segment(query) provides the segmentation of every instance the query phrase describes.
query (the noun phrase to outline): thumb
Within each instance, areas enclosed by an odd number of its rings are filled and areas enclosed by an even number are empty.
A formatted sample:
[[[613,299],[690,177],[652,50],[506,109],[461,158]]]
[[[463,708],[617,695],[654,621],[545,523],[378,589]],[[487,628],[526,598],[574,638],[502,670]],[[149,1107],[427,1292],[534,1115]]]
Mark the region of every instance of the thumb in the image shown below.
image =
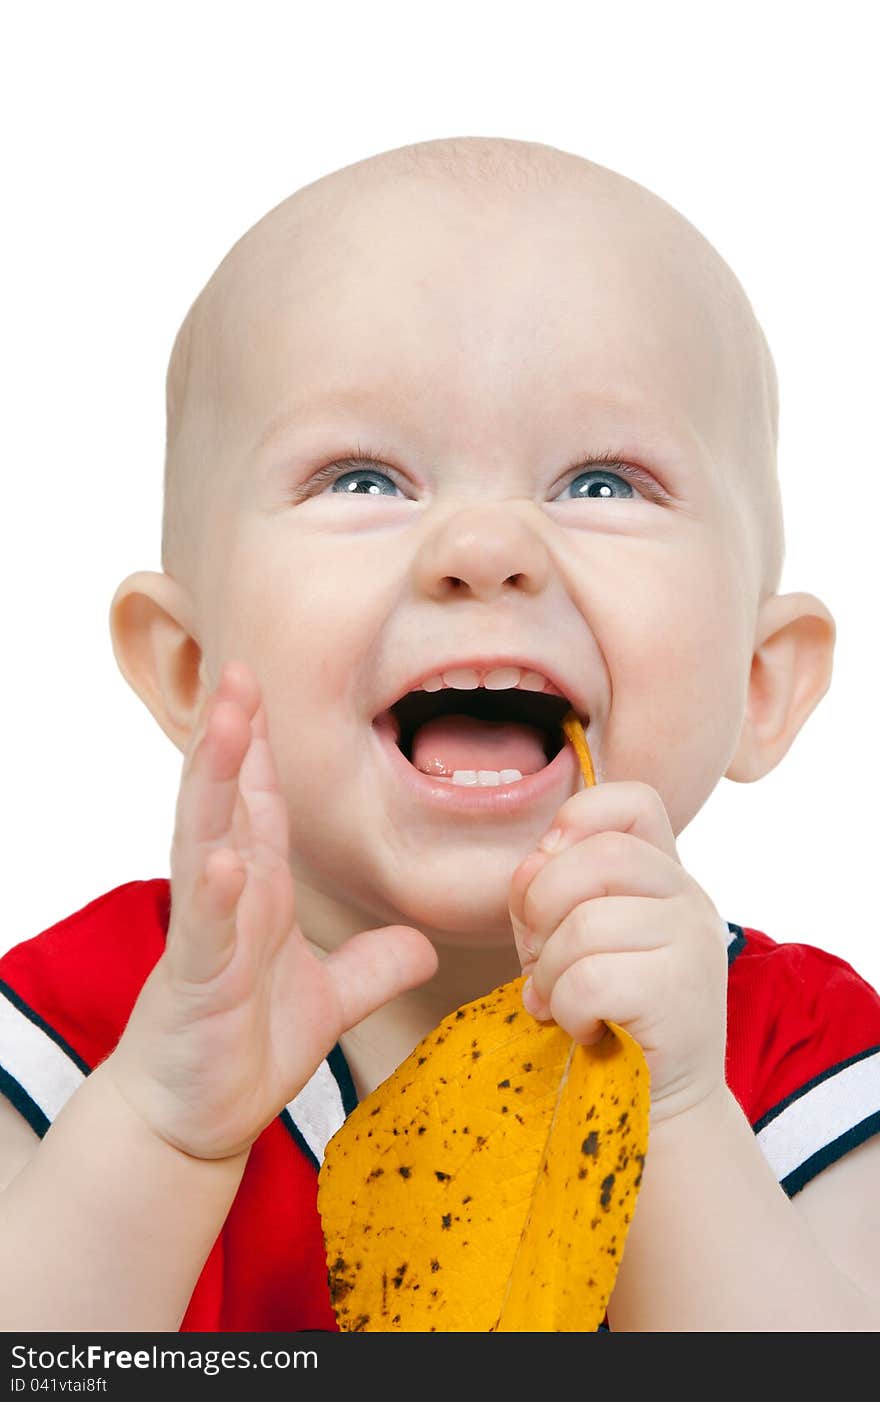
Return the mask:
[[[424,935],[414,928],[401,926],[389,926],[357,933],[324,960],[324,969],[334,980],[338,994],[342,1031],[348,1030],[369,1014],[398,995],[427,981],[437,970],[438,958],[434,947]]]
[[[549,858],[551,854],[543,851],[533,851],[521,862],[514,872],[509,890],[508,909],[517,952],[524,972],[534,963],[537,953],[532,943],[533,937],[527,925],[524,906],[527,893],[531,882]]]

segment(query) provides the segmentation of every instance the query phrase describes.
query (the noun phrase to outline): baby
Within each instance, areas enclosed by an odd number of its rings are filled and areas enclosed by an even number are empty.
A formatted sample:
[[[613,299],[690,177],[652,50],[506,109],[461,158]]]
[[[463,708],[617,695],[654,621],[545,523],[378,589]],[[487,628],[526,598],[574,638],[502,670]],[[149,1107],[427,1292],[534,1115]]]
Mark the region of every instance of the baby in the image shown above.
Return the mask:
[[[465,137],[404,147],[346,167],[294,193],[236,242],[191,307],[170,356],[162,573],[135,572],[116,589],[109,622],[121,672],[183,755],[169,878],[126,883],[1,959],[2,1319],[7,1330],[332,1330],[315,1177],[329,1135],[449,1011],[526,971],[525,1008],[587,1044],[613,1019],[640,1043],[651,1073],[650,1141],[643,1183],[607,1315],[614,1331],[880,1329],[880,997],[838,957],[727,922],[677,858],[676,839],[724,777],[750,783],[775,768],[830,684],[835,627],[827,608],[809,593],[778,595],[784,540],[776,470],[777,384],[767,344],[738,280],[697,230],[660,198],[610,170],[546,145]],[[558,723],[570,706],[584,723],[599,782],[587,789]]]

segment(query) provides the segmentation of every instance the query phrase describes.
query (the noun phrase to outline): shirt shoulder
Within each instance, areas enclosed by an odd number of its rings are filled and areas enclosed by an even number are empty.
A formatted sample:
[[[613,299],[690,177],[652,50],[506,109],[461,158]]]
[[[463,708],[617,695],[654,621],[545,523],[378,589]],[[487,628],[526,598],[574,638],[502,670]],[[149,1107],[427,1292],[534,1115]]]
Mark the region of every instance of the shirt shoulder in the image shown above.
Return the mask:
[[[110,1053],[120,1036],[143,984],[164,949],[170,906],[170,882],[165,878],[127,882],[99,896],[85,906],[7,951],[0,959],[0,1088],[40,1134],[89,1070]]]
[[[729,925],[727,1080],[786,1192],[795,1193],[820,1170],[880,1130],[880,994],[843,959],[809,943],[777,942],[759,929]]]

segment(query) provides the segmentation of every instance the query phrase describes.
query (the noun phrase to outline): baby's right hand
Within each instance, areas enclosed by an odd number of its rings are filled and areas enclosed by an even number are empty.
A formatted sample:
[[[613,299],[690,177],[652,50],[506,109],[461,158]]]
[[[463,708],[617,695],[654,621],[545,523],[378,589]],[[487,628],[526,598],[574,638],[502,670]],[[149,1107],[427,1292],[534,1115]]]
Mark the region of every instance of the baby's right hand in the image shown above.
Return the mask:
[[[268,742],[266,719],[257,682],[244,663],[227,663],[215,692],[207,697],[184,759],[171,855],[171,911],[166,949],[144,984],[123,1035],[107,1063],[124,1098],[161,1138],[192,1156],[215,1159],[241,1153],[300,1090],[341,1035],[377,1007],[429,978],[436,970],[436,954],[426,937],[410,927],[390,926],[359,933],[324,959],[313,955],[295,919],[294,883],[290,868],[287,812]]]

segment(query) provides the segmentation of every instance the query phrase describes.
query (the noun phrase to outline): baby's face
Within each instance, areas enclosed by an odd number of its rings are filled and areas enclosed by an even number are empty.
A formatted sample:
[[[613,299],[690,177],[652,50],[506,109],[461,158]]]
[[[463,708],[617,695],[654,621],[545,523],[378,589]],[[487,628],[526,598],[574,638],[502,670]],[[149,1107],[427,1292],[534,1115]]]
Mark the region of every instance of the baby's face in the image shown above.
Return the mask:
[[[402,920],[447,939],[509,940],[507,893],[511,873],[580,783],[573,756],[526,802],[485,788],[497,801],[487,810],[467,791],[405,775],[375,719],[419,680],[477,659],[511,661],[550,677],[582,714],[600,782],[638,778],[659,791],[677,833],[698,811],[731,761],[742,723],[758,600],[749,485],[742,457],[735,349],[693,276],[686,248],[642,256],[643,230],[622,215],[591,215],[582,196],[545,194],[522,214],[504,201],[479,207],[463,194],[400,182],[314,219],[307,234],[244,266],[229,293],[219,364],[220,456],[205,505],[207,538],[198,609],[206,681],[213,685],[226,658],[246,660],[262,685],[273,751],[290,811],[292,865],[305,902],[344,901],[364,927]],[[358,450],[372,461],[345,463]]]

